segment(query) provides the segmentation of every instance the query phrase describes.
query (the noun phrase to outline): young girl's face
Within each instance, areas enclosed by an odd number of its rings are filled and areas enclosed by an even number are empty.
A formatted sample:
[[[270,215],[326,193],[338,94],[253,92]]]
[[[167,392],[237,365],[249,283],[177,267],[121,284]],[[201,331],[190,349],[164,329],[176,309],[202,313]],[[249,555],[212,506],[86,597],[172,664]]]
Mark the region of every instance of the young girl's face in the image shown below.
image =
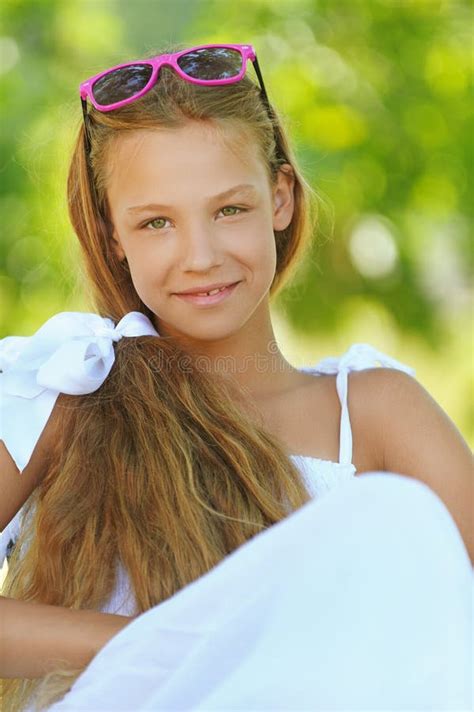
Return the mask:
[[[110,153],[107,198],[113,225],[113,246],[120,259],[127,259],[134,286],[141,299],[156,316],[155,325],[161,335],[183,335],[196,340],[218,340],[237,332],[251,319],[259,320],[268,308],[269,289],[275,274],[276,258],[274,230],[287,228],[293,213],[293,180],[280,172],[277,186],[272,189],[264,168],[251,144],[244,154],[231,151],[212,127],[194,121],[181,129],[136,131],[127,136],[120,136]],[[180,297],[179,292],[199,290],[217,284],[231,285],[238,284],[218,297],[209,299]],[[227,197],[218,195],[228,191]]]

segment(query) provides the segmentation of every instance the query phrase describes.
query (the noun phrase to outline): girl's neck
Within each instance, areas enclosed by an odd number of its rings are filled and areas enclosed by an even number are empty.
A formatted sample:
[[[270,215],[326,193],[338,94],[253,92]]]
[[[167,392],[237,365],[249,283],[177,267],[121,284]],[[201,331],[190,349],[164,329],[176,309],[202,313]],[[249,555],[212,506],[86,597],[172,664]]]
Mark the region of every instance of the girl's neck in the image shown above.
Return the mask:
[[[194,340],[182,335],[173,334],[184,350],[188,351],[196,361],[206,372],[226,374],[248,391],[255,400],[264,400],[287,390],[301,380],[301,372],[291,365],[282,354],[276,341],[269,312],[262,311],[259,315],[255,314],[240,330],[219,340]],[[157,325],[158,333],[164,334]]]

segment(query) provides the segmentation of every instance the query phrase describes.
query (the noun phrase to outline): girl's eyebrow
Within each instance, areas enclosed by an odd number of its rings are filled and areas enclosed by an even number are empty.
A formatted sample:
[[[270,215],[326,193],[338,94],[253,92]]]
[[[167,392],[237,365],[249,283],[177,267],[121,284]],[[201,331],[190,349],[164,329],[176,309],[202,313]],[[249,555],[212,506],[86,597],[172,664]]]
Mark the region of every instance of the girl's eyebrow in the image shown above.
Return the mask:
[[[207,202],[210,203],[226,199],[237,194],[242,194],[255,195],[257,192],[256,187],[252,184],[240,184],[212,197],[207,198]],[[128,213],[136,213],[154,210],[172,210],[173,206],[168,206],[154,203],[130,207],[125,211]]]

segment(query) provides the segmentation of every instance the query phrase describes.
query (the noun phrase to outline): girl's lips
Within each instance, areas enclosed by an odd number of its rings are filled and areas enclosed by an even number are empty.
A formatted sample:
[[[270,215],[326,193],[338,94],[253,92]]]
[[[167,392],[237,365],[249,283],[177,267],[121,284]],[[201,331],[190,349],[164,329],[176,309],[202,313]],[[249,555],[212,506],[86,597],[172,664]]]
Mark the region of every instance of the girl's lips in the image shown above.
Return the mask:
[[[233,293],[240,282],[230,285],[214,295],[206,296],[201,296],[189,294],[180,294],[176,293],[175,296],[189,303],[199,306],[212,306],[222,302]]]

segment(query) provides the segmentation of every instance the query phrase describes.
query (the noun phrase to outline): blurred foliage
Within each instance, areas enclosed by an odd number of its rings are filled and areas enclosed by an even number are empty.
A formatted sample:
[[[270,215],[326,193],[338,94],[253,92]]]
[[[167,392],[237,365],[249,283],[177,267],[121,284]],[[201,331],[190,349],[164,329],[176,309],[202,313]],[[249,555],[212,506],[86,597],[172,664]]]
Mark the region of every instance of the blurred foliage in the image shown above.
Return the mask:
[[[472,353],[470,280],[472,261],[472,102],[472,5],[466,0],[179,0],[2,0],[0,7],[0,56],[1,146],[0,335],[31,333],[54,312],[88,308],[78,265],[78,250],[67,216],[65,190],[68,158],[74,136],[82,119],[78,90],[79,81],[109,65],[139,57],[168,40],[196,44],[216,41],[254,44],[269,95],[282,112],[306,176],[321,195],[320,222],[312,252],[292,285],[277,300],[276,309],[286,325],[288,350],[294,355],[313,354],[321,348],[343,351],[351,341],[367,341],[416,367],[418,375],[472,443]]]

